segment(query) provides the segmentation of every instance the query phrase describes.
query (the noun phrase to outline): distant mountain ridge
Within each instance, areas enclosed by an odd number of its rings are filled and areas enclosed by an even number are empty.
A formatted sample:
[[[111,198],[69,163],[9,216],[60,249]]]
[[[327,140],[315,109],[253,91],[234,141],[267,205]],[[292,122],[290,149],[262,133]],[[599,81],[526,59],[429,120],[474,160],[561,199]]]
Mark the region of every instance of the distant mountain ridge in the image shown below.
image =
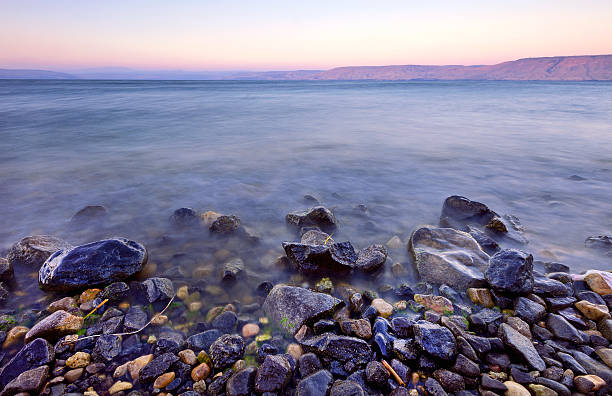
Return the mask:
[[[612,81],[612,55],[586,55],[584,56],[567,56],[527,58],[490,65],[475,65],[471,66],[455,65],[438,66],[428,65],[353,66],[339,67],[327,70],[269,71],[265,72],[253,71],[182,71],[178,70],[142,71],[120,68],[103,68],[64,73],[42,70],[20,70],[0,69],[0,79],[116,79],[139,80],[534,80],[557,81]]]

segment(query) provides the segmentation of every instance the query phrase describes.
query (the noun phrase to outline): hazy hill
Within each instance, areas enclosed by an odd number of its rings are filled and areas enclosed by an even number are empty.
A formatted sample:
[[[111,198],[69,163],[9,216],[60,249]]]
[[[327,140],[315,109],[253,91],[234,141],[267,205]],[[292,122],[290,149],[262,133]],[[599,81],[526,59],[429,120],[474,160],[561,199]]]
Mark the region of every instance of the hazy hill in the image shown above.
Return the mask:
[[[612,80],[612,55],[598,55],[594,56],[568,56],[537,58],[528,58],[491,65],[465,66],[454,65],[446,66],[428,66],[412,65],[339,67],[313,75],[311,79],[324,80],[360,80],[364,79],[387,80],[404,80],[421,79],[444,80],[470,79],[479,80]]]
[[[612,55],[595,55],[593,56],[568,56],[533,58],[528,58],[491,65],[477,65],[471,66],[455,65],[439,66],[417,65],[367,66],[340,67],[322,71],[315,70],[275,71],[262,72],[256,71],[226,71],[136,70],[125,68],[103,68],[72,71],[70,74],[43,70],[14,70],[0,69],[0,79],[65,79],[69,78],[90,79],[160,80],[416,80],[572,80],[576,81],[587,80],[612,80]]]
[[[65,73],[51,71],[45,70],[21,69],[0,69],[0,79],[71,79],[75,78],[75,76]]]

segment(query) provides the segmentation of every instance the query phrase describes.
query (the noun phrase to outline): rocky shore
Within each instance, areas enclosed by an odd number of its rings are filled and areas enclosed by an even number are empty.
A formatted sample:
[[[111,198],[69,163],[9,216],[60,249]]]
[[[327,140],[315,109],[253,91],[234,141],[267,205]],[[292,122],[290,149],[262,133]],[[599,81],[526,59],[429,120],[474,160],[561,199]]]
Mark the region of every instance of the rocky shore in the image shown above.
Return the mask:
[[[321,206],[287,214],[285,221],[297,238],[280,243],[285,253],[273,262],[295,273],[290,283],[259,281],[246,299],[232,299],[226,291],[231,287],[248,287],[243,277],[261,278],[241,259],[220,250],[214,254],[220,263],[216,276],[204,286],[186,277],[173,278],[172,272],[159,273],[149,268],[154,257],[142,243],[119,237],[75,245],[53,236],[33,235],[15,243],[0,262],[0,395],[217,395],[238,396],[261,395],[333,396],[350,395],[562,396],[612,395],[612,273],[601,271],[573,274],[564,264],[534,260],[518,217],[498,214],[484,204],[454,195],[444,201],[439,224],[418,226],[405,244],[397,235],[384,244],[373,244],[362,249],[334,237],[341,225],[331,209]],[[173,227],[208,232],[220,241],[234,239],[257,245],[259,236],[236,216],[180,208],[169,217]],[[34,274],[46,295],[43,308],[10,306],[16,291],[9,287],[17,270]],[[389,259],[391,251],[405,248],[410,254],[420,282],[402,282],[403,267]],[[390,265],[397,283],[380,285],[376,290],[360,288],[353,279],[374,277]],[[612,236],[588,236],[584,248],[602,250],[602,260],[612,252]],[[105,208],[98,206],[78,211],[75,222],[104,215]]]

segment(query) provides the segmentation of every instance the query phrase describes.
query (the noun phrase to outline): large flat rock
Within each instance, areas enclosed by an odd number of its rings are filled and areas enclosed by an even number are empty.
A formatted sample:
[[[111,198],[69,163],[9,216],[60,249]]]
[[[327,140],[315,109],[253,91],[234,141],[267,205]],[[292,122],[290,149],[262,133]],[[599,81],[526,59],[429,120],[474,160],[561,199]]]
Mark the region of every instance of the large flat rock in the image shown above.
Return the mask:
[[[456,288],[463,289],[485,285],[484,271],[487,269],[489,257],[481,248],[477,242],[470,234],[450,228],[442,228],[427,225],[417,228],[413,233],[409,242],[409,249],[413,254],[418,272],[423,280],[438,284],[446,284]]]
[[[46,260],[39,271],[39,286],[44,290],[72,291],[106,284],[127,279],[141,270],[147,259],[147,252],[144,246],[136,242],[123,238],[112,238],[57,251]]]
[[[267,316],[273,320],[280,323],[284,329],[294,333],[304,324],[315,320],[332,313],[343,305],[342,301],[327,294],[315,292],[299,287],[295,287],[283,285],[276,285],[269,293],[263,305],[263,309]]]

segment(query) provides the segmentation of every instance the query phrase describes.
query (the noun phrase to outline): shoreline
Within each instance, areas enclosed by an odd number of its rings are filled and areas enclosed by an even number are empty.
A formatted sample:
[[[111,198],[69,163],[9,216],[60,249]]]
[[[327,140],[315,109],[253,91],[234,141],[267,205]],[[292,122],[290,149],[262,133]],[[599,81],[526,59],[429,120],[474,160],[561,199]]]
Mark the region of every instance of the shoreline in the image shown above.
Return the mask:
[[[285,254],[273,259],[268,271],[287,271],[289,281],[284,284],[264,280],[269,274],[252,274],[247,257],[260,238],[236,216],[180,208],[169,218],[173,227],[202,229],[214,236],[211,244],[221,247],[212,254],[215,264],[197,266],[206,283],[185,277],[172,279],[172,267],[162,273],[145,245],[120,237],[77,246],[52,236],[33,236],[17,242],[0,262],[0,280],[9,282],[15,269],[37,274],[40,287],[48,292],[45,299],[10,315],[4,305],[0,317],[2,352],[0,395],[23,392],[105,394],[256,394],[337,395],[343,394],[522,395],[569,395],[573,392],[607,394],[612,383],[612,318],[612,273],[594,270],[583,279],[569,274],[570,268],[558,263],[533,262],[519,218],[494,212],[484,204],[453,195],[444,202],[439,225],[416,227],[406,244],[397,237],[356,251],[350,242],[333,239],[340,224],[333,212],[322,205],[286,215],[286,223],[295,230],[296,240],[281,243]],[[390,285],[380,281],[377,290],[365,290],[353,283],[359,277],[377,279],[386,266],[397,279],[406,278],[406,271],[415,271],[422,281]],[[394,249],[408,249],[415,268],[400,268],[389,258]],[[90,205],[74,215],[75,222],[104,217],[106,208]],[[603,236],[587,238],[588,247],[612,251],[612,238]],[[231,250],[242,250],[245,257],[234,257]]]

